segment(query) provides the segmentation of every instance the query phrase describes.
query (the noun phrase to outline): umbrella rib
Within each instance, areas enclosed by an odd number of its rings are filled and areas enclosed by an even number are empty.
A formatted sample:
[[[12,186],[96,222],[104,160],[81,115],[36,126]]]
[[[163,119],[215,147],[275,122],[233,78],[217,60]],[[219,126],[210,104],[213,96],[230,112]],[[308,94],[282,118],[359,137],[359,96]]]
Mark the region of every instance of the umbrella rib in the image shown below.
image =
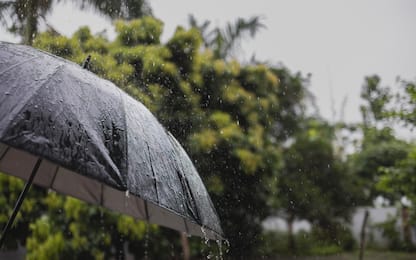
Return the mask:
[[[150,218],[149,218],[148,203],[147,201],[143,199],[144,202],[145,212],[147,222],[149,222]]]
[[[187,234],[189,234],[189,229],[185,218],[183,218],[184,222],[185,229]]]
[[[103,206],[104,204],[104,186],[101,182],[100,188],[101,192],[100,193],[100,205]]]
[[[10,148],[10,146],[7,146],[3,153],[3,154],[0,155],[0,161],[3,159],[9,150]]]
[[[4,228],[0,238],[0,250],[2,246],[7,234],[9,230],[13,224],[16,216],[19,211],[25,197],[30,188],[35,177],[41,164],[42,160],[39,156],[38,159],[35,164],[29,177],[22,191],[19,196],[14,208],[12,214],[8,220],[5,227]]]
[[[178,168],[176,172],[178,177],[182,184],[182,190],[185,196],[190,197],[191,200],[193,205],[189,205],[189,204],[185,202],[185,204],[189,209],[192,214],[194,214],[193,209],[195,210],[196,216],[192,216],[195,217],[202,222],[202,219],[197,205],[195,200],[194,195],[186,175],[182,174],[182,171],[179,170],[185,168],[182,161],[175,160],[176,164]],[[172,136],[170,132],[168,132],[169,140],[171,143],[173,147],[178,148],[180,147],[176,139],[172,138]],[[178,157],[180,152],[180,149],[175,149],[174,152],[176,155],[176,157]]]
[[[57,164],[56,163],[57,167],[54,173],[54,176],[53,176],[50,184],[50,188],[53,188],[53,185],[57,175],[57,173],[59,170],[60,166]]]

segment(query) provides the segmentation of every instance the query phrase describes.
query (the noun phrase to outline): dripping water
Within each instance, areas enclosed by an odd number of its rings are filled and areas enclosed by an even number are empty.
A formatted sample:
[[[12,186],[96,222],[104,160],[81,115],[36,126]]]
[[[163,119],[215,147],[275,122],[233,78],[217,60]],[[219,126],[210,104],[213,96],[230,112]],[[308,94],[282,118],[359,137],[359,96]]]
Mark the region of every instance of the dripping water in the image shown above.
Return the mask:
[[[210,243],[209,239],[205,230],[203,226],[201,226],[201,231],[203,235],[204,243],[208,248],[208,255],[206,257],[207,259],[211,259],[213,256],[212,251],[211,253]],[[204,251],[202,248],[201,253],[203,255],[204,255]]]
[[[145,222],[146,228],[145,234],[144,251],[144,259],[147,260],[148,258],[148,254],[149,238],[149,231],[150,233],[149,226],[150,226],[148,222]]]
[[[224,243],[226,247],[225,254],[227,254],[229,252],[230,248],[230,244],[228,240],[224,240],[226,241]]]
[[[129,192],[129,190],[126,190],[125,195],[125,199],[126,197],[125,202],[125,206],[127,209],[128,205],[128,201],[130,197]]]
[[[216,257],[216,259],[223,260],[222,244],[222,241],[217,239],[216,241],[218,248],[219,254],[220,255]]]

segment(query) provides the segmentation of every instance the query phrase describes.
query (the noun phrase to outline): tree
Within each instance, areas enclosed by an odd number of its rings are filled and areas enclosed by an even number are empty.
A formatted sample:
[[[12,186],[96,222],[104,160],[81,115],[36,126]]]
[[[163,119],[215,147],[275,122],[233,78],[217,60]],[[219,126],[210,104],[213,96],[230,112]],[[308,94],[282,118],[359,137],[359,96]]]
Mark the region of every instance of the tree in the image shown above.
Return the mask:
[[[389,116],[398,119],[402,120],[405,124],[413,128],[416,124],[416,82],[408,80],[399,79],[400,84],[402,92],[396,95],[395,104],[395,109],[390,109],[388,112]]]
[[[38,22],[41,17],[44,18],[47,13],[51,10],[52,4],[52,0],[17,0],[15,1],[6,1],[0,3],[0,17],[1,21],[6,28],[11,32],[22,36],[24,43],[31,45],[36,34],[38,30]],[[8,24],[8,20],[11,20],[11,25]]]
[[[407,148],[405,153],[402,153],[401,156],[388,165],[381,168],[380,171],[383,173],[378,184],[379,189],[385,191],[392,196],[399,200],[401,196],[405,196],[411,199],[411,201],[416,202],[416,194],[413,187],[414,181],[414,172],[415,166],[413,161],[415,156],[415,143],[406,143],[401,140],[401,144]],[[400,120],[412,128],[416,125],[415,121],[416,109],[416,85],[413,81],[399,80],[399,82],[402,88],[400,92],[396,95],[394,100],[390,101],[395,105],[385,109],[384,110],[385,117]]]
[[[297,126],[296,117],[301,116],[301,104],[304,97],[305,79],[299,74],[293,74],[285,68],[272,67],[262,64],[242,65],[235,60],[218,59],[208,50],[201,51],[202,37],[197,29],[186,30],[180,27],[166,44],[161,44],[162,22],[150,17],[142,19],[116,23],[117,37],[112,43],[99,36],[93,36],[87,28],[81,28],[70,38],[46,32],[38,35],[34,41],[34,46],[81,64],[88,54],[92,55],[90,67],[91,71],[110,80],[146,105],[189,152],[212,197],[222,221],[224,231],[231,244],[231,256],[235,258],[250,257],[255,255],[261,232],[261,221],[270,212],[267,202],[271,192],[269,180],[276,177],[282,163],[281,147]],[[51,245],[56,245],[52,255],[97,258],[104,256],[124,256],[124,244],[137,257],[144,257],[144,225],[127,217],[121,217],[104,209],[88,206],[84,203],[49,192],[40,204],[44,208],[34,213],[36,220],[20,219],[31,224],[29,232],[22,232],[18,237],[32,249],[31,257],[42,257]],[[166,258],[180,255],[179,238],[175,232],[152,226],[147,250],[152,257]],[[194,256],[201,256],[200,238],[190,238],[191,252]],[[97,223],[101,221],[108,229],[103,231]],[[62,245],[61,240],[70,241]]]
[[[382,169],[392,167],[398,162],[404,159],[407,155],[410,146],[405,142],[396,138],[392,129],[384,123],[388,120],[391,113],[388,112],[389,105],[392,100],[392,95],[389,88],[380,86],[381,79],[375,75],[365,78],[365,83],[362,88],[361,96],[365,102],[361,107],[363,119],[363,123],[360,127],[363,134],[360,147],[358,152],[349,157],[350,170],[361,178],[361,185],[366,195],[365,205],[371,204],[373,199],[380,195],[389,196],[393,199],[392,194],[387,194],[382,190],[378,189],[376,184],[382,175]]]
[[[389,127],[393,122],[397,122],[401,120],[408,124],[412,125],[414,106],[414,83],[403,81],[400,82],[404,88],[394,95],[388,87],[383,87],[380,85],[381,79],[375,75],[370,77],[366,77],[361,96],[366,103],[361,108],[363,116],[363,123],[360,128],[361,128],[363,135],[359,151],[354,154],[349,158],[350,168],[353,172],[359,176],[361,180],[361,185],[366,195],[364,202],[365,205],[371,205],[374,199],[380,195],[392,202],[402,202],[402,198],[413,198],[412,191],[412,165],[410,162],[413,155],[414,145],[396,137],[393,129]],[[408,209],[408,205],[402,204],[401,209],[402,224],[404,237],[404,244],[397,239],[395,247],[406,248],[408,249],[413,247],[410,238],[410,230]],[[393,227],[395,222],[390,222],[383,226],[389,228]]]
[[[350,170],[361,179],[360,184],[366,195],[366,199],[362,202],[367,205],[371,205],[373,201],[376,197],[381,195],[394,200],[398,198],[398,196],[387,193],[382,189],[378,189],[377,183],[383,174],[383,169],[386,168],[393,167],[398,162],[406,158],[409,150],[409,145],[404,141],[397,139],[393,134],[391,128],[384,128],[380,130],[376,128],[366,128],[361,146],[360,151],[350,156],[349,160]]]
[[[38,32],[39,20],[42,18],[46,23],[46,15],[51,11],[53,4],[59,1],[47,0],[12,0],[0,2],[0,23],[11,32],[21,36],[24,44],[32,45],[33,40]],[[109,1],[93,0],[72,0],[82,9],[88,8],[93,8],[100,13],[114,19],[116,18],[131,19],[138,18],[152,13],[150,6],[143,0],[127,0],[117,1],[113,0]]]
[[[259,16],[255,16],[248,19],[239,18],[233,23],[227,23],[225,29],[221,29],[217,27],[208,32],[210,21],[205,21],[200,24],[193,15],[189,15],[188,21],[191,26],[198,29],[201,33],[202,37],[204,41],[204,46],[212,50],[214,54],[214,57],[219,58],[225,59],[232,55],[234,51],[238,49],[241,40],[245,38],[247,34],[252,38],[257,34],[259,30],[265,27],[265,25],[261,23],[261,19]]]
[[[385,113],[387,104],[389,103],[392,97],[389,88],[380,86],[381,79],[376,75],[365,77],[365,83],[362,87],[361,94],[361,99],[362,97],[367,104],[360,107],[363,119],[364,127],[370,126],[386,118],[386,114]]]
[[[277,185],[277,195],[280,199],[280,206],[288,223],[289,241],[289,249],[291,253],[295,252],[296,248],[295,242],[293,236],[293,223],[295,219],[305,219],[325,233],[323,239],[327,239],[333,241],[338,237],[337,228],[338,224],[348,221],[351,214],[360,197],[360,193],[356,187],[356,179],[346,171],[345,163],[335,153],[333,145],[335,135],[335,128],[318,119],[311,118],[304,121],[304,126],[293,136],[293,144],[286,148],[284,154],[284,166]]]
[[[15,224],[13,229],[10,229],[4,246],[8,248],[16,248],[20,244],[24,245],[29,231],[29,225],[39,217],[41,212],[44,210],[44,206],[38,203],[38,198],[47,195],[45,191],[37,187],[33,187],[28,193],[25,202],[22,206],[20,211],[17,215]],[[1,174],[0,177],[0,188],[2,192],[2,195],[0,199],[0,225],[4,227],[13,210],[13,207],[24,185],[23,181],[18,179]]]

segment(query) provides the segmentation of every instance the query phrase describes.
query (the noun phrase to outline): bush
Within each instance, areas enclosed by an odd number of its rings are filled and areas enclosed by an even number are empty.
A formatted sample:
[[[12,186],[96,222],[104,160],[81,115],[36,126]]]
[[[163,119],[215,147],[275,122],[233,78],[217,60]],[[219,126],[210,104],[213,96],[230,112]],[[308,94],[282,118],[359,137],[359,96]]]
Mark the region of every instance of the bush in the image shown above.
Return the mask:
[[[394,251],[414,251],[415,247],[411,244],[410,244],[403,240],[401,235],[396,226],[397,221],[397,217],[392,217],[387,220],[386,221],[381,223],[374,226],[377,229],[381,230],[382,234],[382,236],[388,240],[388,249]]]
[[[319,245],[321,246],[315,246],[310,249],[310,255],[319,256],[324,256],[337,254],[343,252],[343,249],[340,247],[336,245],[331,245],[325,246]]]
[[[262,245],[259,254],[266,256],[286,255],[307,256],[323,256],[337,254],[346,251],[351,251],[356,248],[356,243],[349,229],[337,224],[335,231],[332,235],[336,236],[333,238],[328,237],[328,232],[319,228],[314,227],[311,232],[301,231],[294,235],[295,245],[295,249],[291,252],[289,249],[289,237],[287,232],[267,232],[262,235]]]

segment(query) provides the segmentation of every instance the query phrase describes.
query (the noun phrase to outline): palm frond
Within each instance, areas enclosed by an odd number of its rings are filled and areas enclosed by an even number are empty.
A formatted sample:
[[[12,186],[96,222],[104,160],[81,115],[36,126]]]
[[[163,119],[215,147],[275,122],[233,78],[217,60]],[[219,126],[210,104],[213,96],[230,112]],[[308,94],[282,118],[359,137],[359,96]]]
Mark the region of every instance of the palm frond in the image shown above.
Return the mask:
[[[14,1],[1,1],[0,4],[0,23],[1,23],[3,27],[8,28],[8,19],[11,15],[11,11],[14,3]]]
[[[149,4],[144,0],[72,0],[81,10],[88,9],[93,9],[104,15],[109,17],[113,19],[117,18],[128,19],[128,20],[142,17],[148,15],[152,15],[152,10]]]
[[[193,15],[188,15],[188,22],[190,26],[196,28],[200,31],[204,41],[205,47],[213,50],[215,57],[220,58],[226,58],[239,48],[241,40],[247,36],[254,37],[260,29],[265,28],[265,26],[262,22],[262,18],[258,16],[255,16],[248,19],[239,18],[233,23],[227,23],[224,29],[221,29],[217,27],[212,30],[209,30],[210,22],[206,21],[200,24],[197,20]]]

